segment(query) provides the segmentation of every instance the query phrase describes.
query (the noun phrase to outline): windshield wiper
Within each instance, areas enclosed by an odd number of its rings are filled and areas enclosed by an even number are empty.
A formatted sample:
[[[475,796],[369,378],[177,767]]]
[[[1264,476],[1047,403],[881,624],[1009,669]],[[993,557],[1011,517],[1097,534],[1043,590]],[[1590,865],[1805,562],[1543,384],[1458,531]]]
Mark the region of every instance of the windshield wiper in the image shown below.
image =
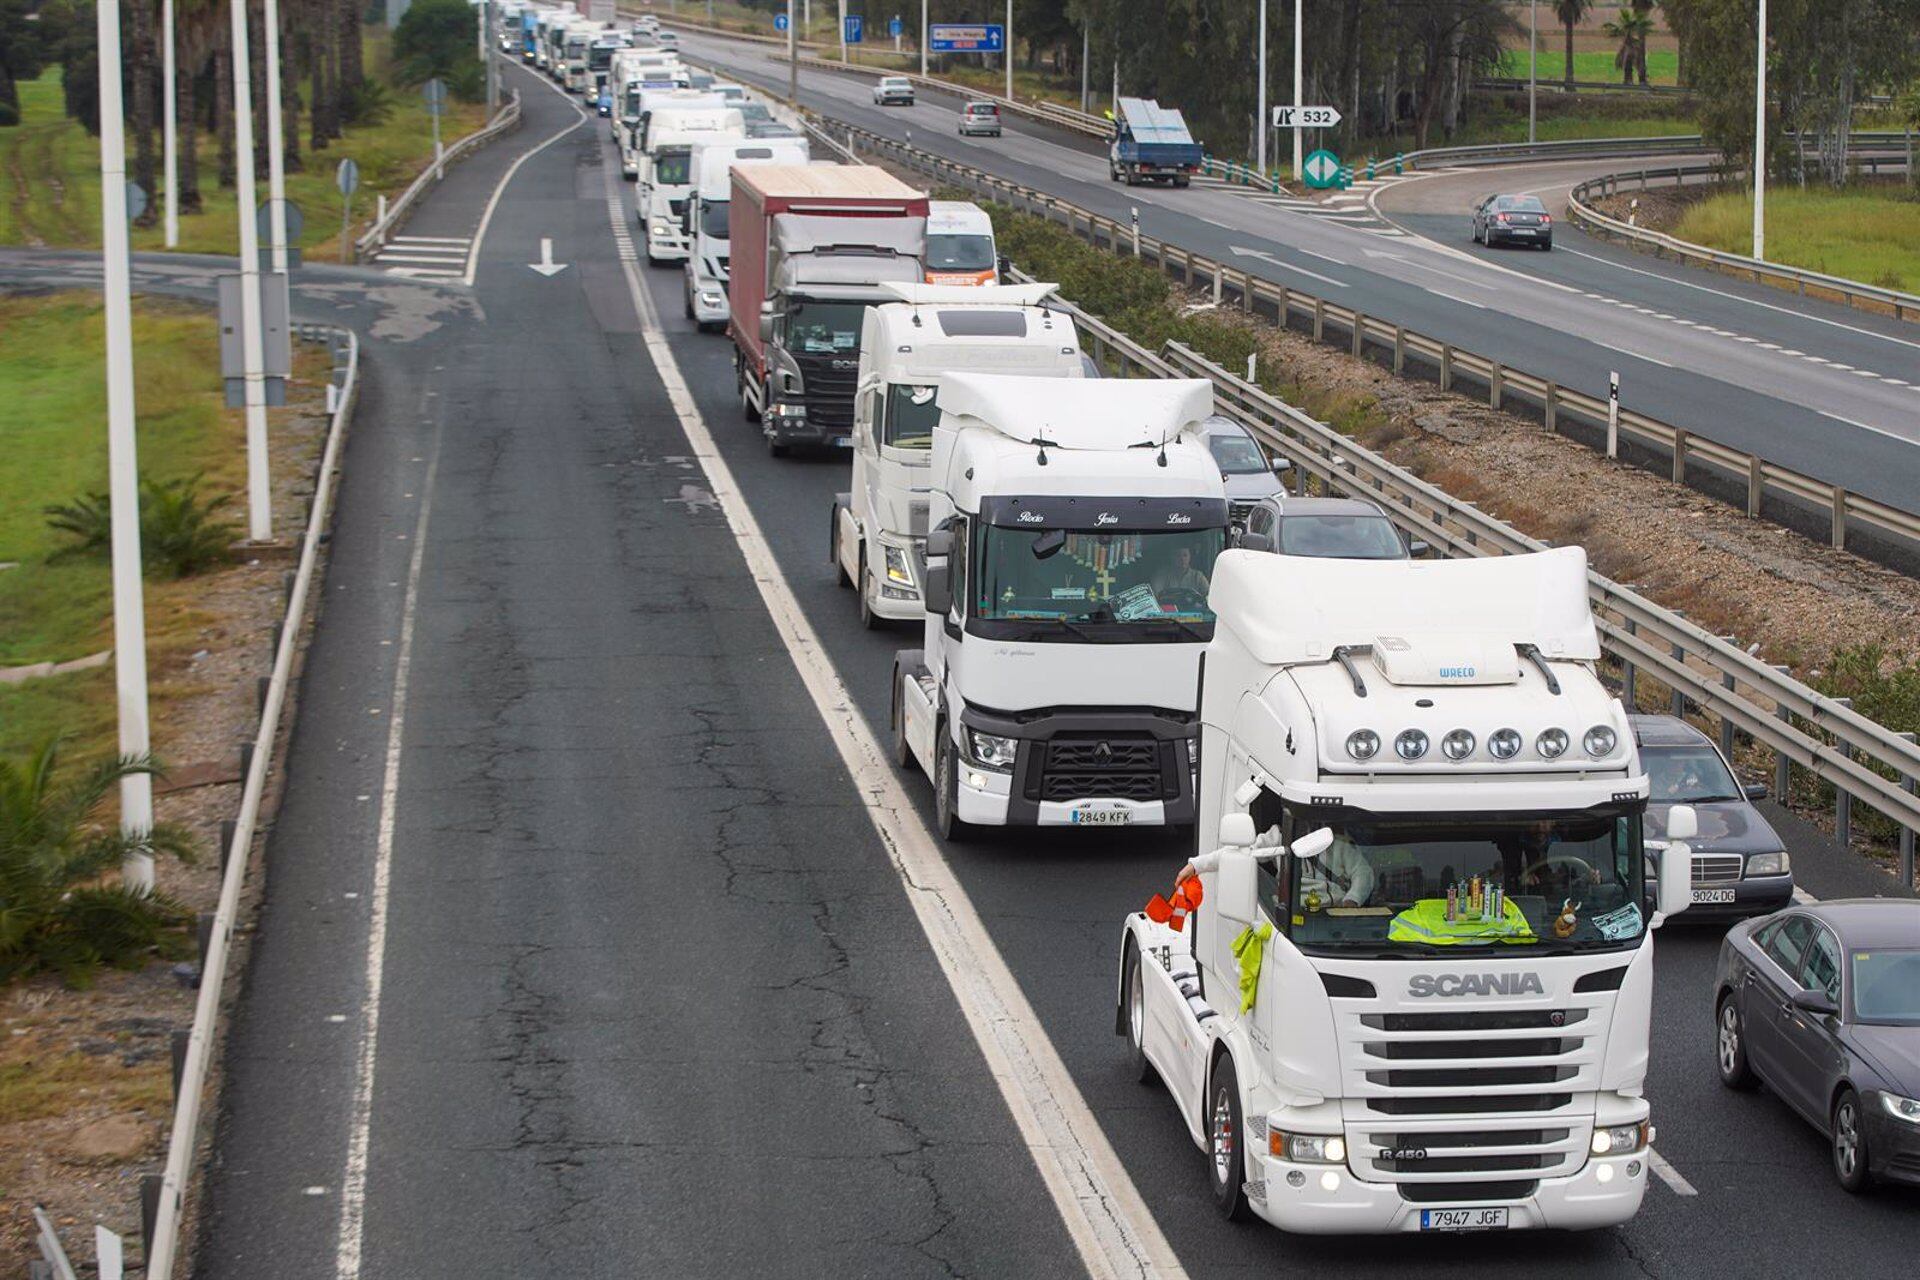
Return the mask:
[[[1138,625],[1149,626],[1157,625],[1175,627],[1185,634],[1203,642],[1207,641],[1211,638],[1205,634],[1192,624],[1177,618],[1165,617],[1144,620]]]
[[[1744,799],[1744,797],[1728,794],[1710,794],[1690,797],[1684,803],[1699,803],[1722,802]]]

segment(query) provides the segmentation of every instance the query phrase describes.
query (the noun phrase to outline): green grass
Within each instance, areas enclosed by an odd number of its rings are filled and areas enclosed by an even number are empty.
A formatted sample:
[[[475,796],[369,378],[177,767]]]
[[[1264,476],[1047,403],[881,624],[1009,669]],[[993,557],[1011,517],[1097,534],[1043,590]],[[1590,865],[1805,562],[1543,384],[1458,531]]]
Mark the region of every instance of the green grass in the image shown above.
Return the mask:
[[[98,142],[64,114],[58,68],[20,85],[22,123],[0,132],[0,244],[95,248],[101,241]],[[413,90],[395,90],[392,116],[382,125],[353,129],[322,152],[300,151],[306,171],[287,175],[287,196],[306,216],[299,244],[315,258],[337,257],[341,204],[333,182],[338,160],[351,156],[361,168],[361,183],[353,204],[355,235],[372,222],[376,192],[396,196],[423,169],[433,154],[431,122]],[[216,138],[210,133],[199,138],[199,179],[205,212],[180,217],[180,252],[231,253],[236,251],[238,203],[234,191],[218,186]],[[484,106],[451,102],[441,122],[442,142],[450,143],[479,127],[485,120]],[[164,232],[158,223],[133,229],[134,250],[163,250]],[[266,173],[257,173],[259,201],[266,200]]]
[[[1614,65],[1614,51],[1584,51],[1577,49],[1574,56],[1574,77],[1576,81],[1620,84],[1621,71]],[[1558,29],[1550,33],[1544,26],[1541,31],[1536,75],[1541,82],[1564,80],[1565,57]],[[1672,85],[1677,83],[1679,64],[1678,51],[1656,49],[1648,52],[1648,79],[1654,85]],[[1509,48],[1504,52],[1497,75],[1503,78],[1527,78],[1527,48]]]
[[[88,293],[0,299],[0,440],[0,494],[0,561],[19,565],[0,572],[0,667],[74,659],[110,646],[111,573],[104,559],[55,556],[65,541],[46,526],[42,507],[107,487],[103,325],[98,298]],[[136,395],[141,471],[163,481],[204,472],[206,493],[242,491],[245,467],[238,415],[223,409],[215,327],[208,311],[182,303],[140,299],[135,306]],[[0,687],[0,755],[20,753],[53,731],[68,734],[82,755],[99,749],[112,738],[112,670],[105,668]],[[148,616],[156,648],[166,646],[172,629],[190,624],[195,583],[148,584]]]
[[[1920,198],[1902,186],[1863,183],[1838,192],[1822,188],[1775,188],[1766,195],[1766,249],[1769,260],[1910,293],[1920,291]],[[1727,192],[1707,198],[1689,209],[1672,233],[1683,239],[1741,255],[1752,252],[1752,202],[1750,192]]]

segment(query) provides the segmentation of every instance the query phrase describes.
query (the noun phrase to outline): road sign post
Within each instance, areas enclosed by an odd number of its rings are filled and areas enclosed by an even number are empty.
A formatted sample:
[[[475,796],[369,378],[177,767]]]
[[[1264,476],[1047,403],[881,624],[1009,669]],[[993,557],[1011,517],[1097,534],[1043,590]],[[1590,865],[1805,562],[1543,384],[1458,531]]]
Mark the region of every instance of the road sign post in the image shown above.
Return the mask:
[[[1338,157],[1330,151],[1320,149],[1310,153],[1304,158],[1302,178],[1309,189],[1322,190],[1337,186],[1340,180],[1341,166]]]
[[[352,158],[342,159],[337,167],[335,184],[342,197],[342,216],[340,238],[340,259],[343,264],[350,260],[351,245],[349,235],[351,199],[359,183],[359,172],[357,164]]]
[[[934,23],[928,26],[928,50],[933,53],[967,53],[998,54],[1006,51],[1005,26],[997,23],[970,24]]]
[[[863,43],[864,37],[864,19],[862,14],[847,14],[844,18],[843,43],[850,46]]]
[[[776,32],[785,33],[789,28],[790,24],[790,20],[788,16],[785,12],[781,12],[774,15],[774,28]]]
[[[1610,371],[1609,380],[1607,436],[1607,455],[1611,460],[1618,457],[1619,394],[1620,386],[1619,373]]]
[[[1272,110],[1273,128],[1281,129],[1333,128],[1342,121],[1341,113],[1333,106],[1277,105]]]
[[[893,40],[895,54],[901,53],[902,45],[903,25],[901,20],[897,15],[889,20],[889,33]]]
[[[432,121],[435,162],[435,176],[436,182],[444,177],[444,157],[440,134],[440,120],[447,95],[447,84],[439,78],[431,78],[422,86],[422,94]]]

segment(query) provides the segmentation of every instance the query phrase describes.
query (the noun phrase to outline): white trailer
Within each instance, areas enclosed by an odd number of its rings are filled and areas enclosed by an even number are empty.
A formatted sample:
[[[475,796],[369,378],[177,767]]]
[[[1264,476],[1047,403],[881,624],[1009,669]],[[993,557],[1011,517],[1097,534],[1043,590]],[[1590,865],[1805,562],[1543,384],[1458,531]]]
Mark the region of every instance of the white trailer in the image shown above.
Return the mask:
[[[1294,1233],[1361,1233],[1607,1227],[1633,1217],[1648,1181],[1653,1133],[1645,1090],[1653,982],[1651,929],[1689,904],[1694,813],[1679,806],[1656,903],[1646,902],[1641,824],[1649,789],[1623,708],[1600,683],[1584,552],[1572,549],[1451,561],[1340,561],[1228,551],[1217,560],[1209,599],[1218,622],[1203,663],[1199,830],[1201,902],[1183,930],[1136,913],[1124,925],[1115,1030],[1128,1039],[1134,1073],[1165,1084],[1205,1162],[1216,1206],[1230,1218],[1252,1214]]]
[[[881,285],[897,300],[866,310],[855,393],[851,489],[833,499],[829,553],[842,584],[855,587],[862,624],[871,629],[882,619],[904,621],[923,618],[919,576],[927,530],[929,474],[942,385],[951,373],[981,373],[1063,378],[1083,377],[1084,363],[1071,318],[1041,305],[1057,288],[1050,284],[1000,286],[912,285]]]
[[[759,164],[807,164],[810,160],[810,145],[805,137],[748,139],[719,136],[698,143],[692,150],[690,176],[691,193],[685,219],[690,248],[685,270],[685,314],[703,332],[723,330],[730,316],[728,301],[731,256],[730,223],[731,170]]]
[[[1224,543],[1228,518],[1220,472],[1204,448],[1185,431],[1212,413],[1212,387],[1205,381],[1130,381],[951,374],[940,385],[941,415],[934,434],[924,577],[924,647],[895,654],[892,732],[899,760],[916,763],[933,779],[938,827],[948,839],[963,839],[972,825],[1184,825],[1192,823],[1197,666],[1213,628],[1206,579]]]

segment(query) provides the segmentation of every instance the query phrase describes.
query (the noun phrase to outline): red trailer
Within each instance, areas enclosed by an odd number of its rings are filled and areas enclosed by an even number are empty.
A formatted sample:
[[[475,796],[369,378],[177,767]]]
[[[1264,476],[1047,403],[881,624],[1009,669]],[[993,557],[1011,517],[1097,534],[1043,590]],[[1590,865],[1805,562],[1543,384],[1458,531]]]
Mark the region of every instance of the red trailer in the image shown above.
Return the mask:
[[[886,300],[878,287],[885,281],[918,281],[922,277],[928,196],[871,165],[745,165],[733,169],[729,214],[730,241],[729,322],[743,407],[750,419],[760,419],[776,454],[792,444],[839,445],[850,430],[861,308]],[[787,335],[781,322],[804,311],[809,319],[803,332]]]

